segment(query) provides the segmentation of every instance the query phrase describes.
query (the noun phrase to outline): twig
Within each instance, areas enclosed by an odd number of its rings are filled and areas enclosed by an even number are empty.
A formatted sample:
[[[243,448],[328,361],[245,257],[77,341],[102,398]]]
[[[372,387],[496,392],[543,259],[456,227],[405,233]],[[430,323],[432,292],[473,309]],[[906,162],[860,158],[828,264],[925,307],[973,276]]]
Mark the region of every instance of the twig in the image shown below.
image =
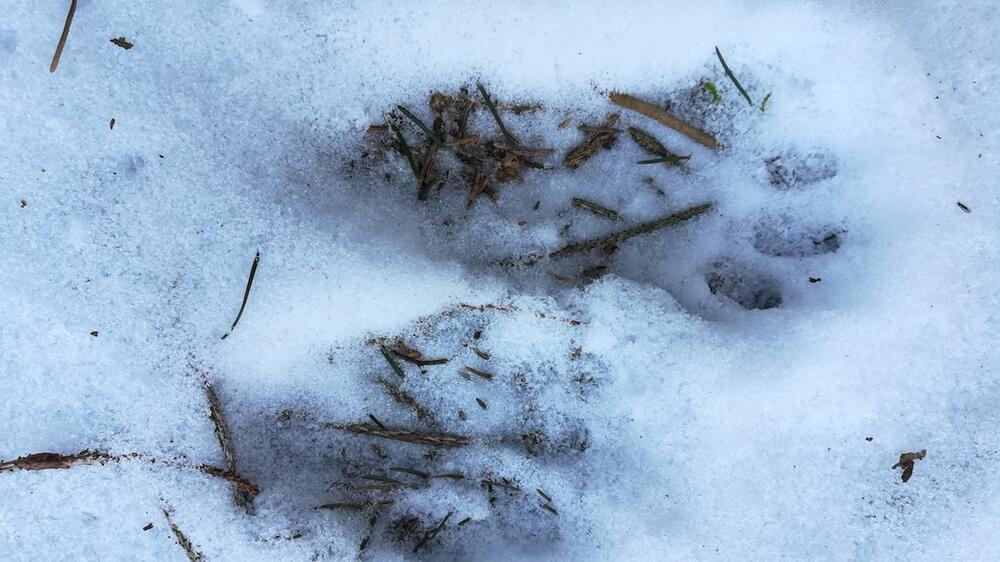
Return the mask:
[[[621,216],[618,212],[585,199],[573,197],[571,202],[573,206],[589,211],[595,214],[609,219],[613,221],[621,220]]]
[[[745,98],[749,105],[754,106],[754,104],[746,91],[737,79],[725,61],[718,47],[716,45],[715,50],[716,54],[719,60],[722,65],[726,75],[734,84],[742,95]]]
[[[640,235],[646,234],[681,223],[709,211],[712,207],[712,203],[705,203],[654,221],[647,222],[603,237],[573,243],[549,254],[548,258],[559,258],[570,254],[588,251],[597,248],[618,244],[627,239]]]
[[[645,150],[659,158],[652,160],[643,160],[638,163],[666,162],[669,165],[676,165],[690,158],[690,156],[685,157],[677,155],[669,150],[655,137],[651,134],[643,130],[636,127],[630,127],[628,130],[633,141]]]
[[[76,9],[77,5],[77,0],[71,0],[71,4],[67,14],[63,29],[50,65],[50,73],[54,73],[57,68],[66,43]]]
[[[219,398],[212,384],[206,380],[204,384],[210,408],[210,418],[214,425],[214,431],[223,453],[224,460],[229,472],[234,475],[238,475],[236,458],[229,428],[224,416]],[[246,487],[234,482],[233,496],[235,503],[250,512],[253,498],[255,494],[250,494]]]
[[[501,132],[507,141],[511,148],[516,147],[520,144],[517,141],[504,125],[493,102],[480,82],[477,86],[482,97],[499,128]]]
[[[431,411],[419,403],[414,397],[403,390],[398,386],[380,377],[378,381],[383,387],[392,399],[401,405],[411,408],[415,412],[419,419],[432,423],[436,421],[435,417]]]
[[[343,424],[327,424],[327,427],[345,430],[352,433],[423,445],[447,448],[469,445],[471,442],[470,438],[460,435],[445,433],[425,433],[404,429],[381,427],[365,423]]]
[[[451,516],[453,512],[449,511],[439,523],[421,539],[415,547],[412,553],[417,553],[421,547],[422,547],[429,541],[435,538],[443,529],[448,520]]]
[[[595,128],[588,133],[584,141],[570,149],[564,158],[563,163],[566,167],[576,168],[588,160],[601,149],[610,148],[621,131],[614,128],[620,116],[616,113],[608,116],[601,127]],[[586,128],[580,127],[586,132]]]
[[[139,460],[175,468],[190,469],[195,469],[207,475],[226,480],[251,498],[259,494],[260,488],[245,478],[228,469],[207,465],[200,465],[196,466],[183,460],[164,460],[137,453],[132,453],[116,455],[104,452],[91,450],[84,450],[77,453],[68,455],[48,452],[29,454],[10,461],[0,461],[0,473],[16,470],[26,470],[30,471],[56,469],[67,469],[80,464],[86,465],[95,463],[120,462],[131,460]]]
[[[657,121],[699,143],[710,148],[718,148],[718,143],[712,135],[693,126],[672,115],[664,109],[630,95],[615,92],[610,95],[611,101],[617,105],[640,113]]]
[[[405,373],[401,367],[398,363],[392,356],[389,350],[384,346],[380,346],[380,350],[384,358],[388,362],[395,374],[401,378],[405,378]]]
[[[190,562],[201,562],[203,558],[202,554],[196,550],[191,542],[176,524],[165,507],[162,511],[175,538],[177,543],[184,551]]]
[[[439,147],[444,147],[444,141],[433,131],[424,124],[424,122],[417,117],[402,105],[397,105],[397,108],[407,117],[412,121]]]
[[[237,325],[241,318],[248,300],[250,292],[255,275],[260,259],[260,252],[258,250],[252,263],[244,294],[240,308],[236,317],[229,331],[220,338],[224,340],[230,335]]]

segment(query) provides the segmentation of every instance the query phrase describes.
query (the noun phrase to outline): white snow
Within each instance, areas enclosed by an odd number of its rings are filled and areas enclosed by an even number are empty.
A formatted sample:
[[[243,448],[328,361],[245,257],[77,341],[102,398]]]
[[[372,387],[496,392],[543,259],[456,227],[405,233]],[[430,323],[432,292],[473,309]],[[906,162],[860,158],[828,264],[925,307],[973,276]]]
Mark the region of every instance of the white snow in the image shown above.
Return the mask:
[[[185,560],[161,511],[165,508],[206,560],[579,559],[583,560],[800,559],[999,559],[1000,333],[999,139],[997,7],[987,2],[835,6],[802,3],[530,2],[80,2],[57,72],[47,70],[69,2],[0,2],[0,459],[92,449],[143,458],[53,470],[0,472],[0,551],[8,560]],[[423,203],[402,155],[365,159],[366,131],[400,103],[429,120],[429,92],[474,88],[479,80],[498,102],[540,102],[543,110],[502,117],[527,146],[557,149],[519,183],[500,184],[497,205],[482,196],[469,210],[457,159],[441,156],[450,178]],[[634,164],[647,156],[626,134],[574,171],[561,166],[566,151],[584,138],[577,125],[598,125],[614,111],[691,160],[679,169]],[[521,268],[497,266],[498,259],[541,253],[703,203],[715,203],[709,215],[623,243],[609,257],[600,250]],[[196,469],[224,463],[201,384],[216,385],[232,432],[240,473],[262,488],[250,514],[234,503],[230,484]],[[615,89],[664,105],[719,137],[724,148],[712,151],[607,100]],[[370,414],[388,426],[468,435],[471,446],[439,449],[352,434],[328,424],[365,423]],[[400,361],[407,378],[399,379],[380,354],[377,340],[406,344],[448,364],[422,367]],[[433,413],[432,423],[392,400],[378,379],[397,385]],[[246,309],[232,335],[222,340],[238,308],[256,251],[262,256]],[[624,215],[617,224],[569,205],[574,196],[596,201]],[[416,484],[387,492],[353,490],[373,474]],[[904,452],[928,450],[905,484],[891,467]],[[756,104],[746,105],[714,57],[716,44]],[[374,510],[316,510],[323,503],[389,500],[393,506]],[[469,130],[500,139],[488,111],[477,110]],[[449,512],[448,525],[414,555],[414,546]],[[608,267],[602,278],[584,283],[580,273],[595,264]],[[466,477],[422,479],[392,467]],[[716,104],[700,84],[712,80],[723,97]],[[409,123],[403,133],[417,147],[425,137]],[[135,44],[127,51],[109,42],[120,35]],[[458,376],[465,365],[494,376]],[[505,478],[521,491],[482,484]]]

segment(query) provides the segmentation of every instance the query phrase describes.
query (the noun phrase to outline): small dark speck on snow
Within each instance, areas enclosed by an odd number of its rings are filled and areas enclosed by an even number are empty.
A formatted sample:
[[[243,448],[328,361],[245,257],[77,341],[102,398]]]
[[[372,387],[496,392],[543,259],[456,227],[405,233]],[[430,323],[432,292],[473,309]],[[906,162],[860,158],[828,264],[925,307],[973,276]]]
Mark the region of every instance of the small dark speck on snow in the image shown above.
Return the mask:
[[[130,42],[123,36],[115,38],[111,39],[110,38],[110,42],[119,47],[125,50],[131,49],[135,45]]]

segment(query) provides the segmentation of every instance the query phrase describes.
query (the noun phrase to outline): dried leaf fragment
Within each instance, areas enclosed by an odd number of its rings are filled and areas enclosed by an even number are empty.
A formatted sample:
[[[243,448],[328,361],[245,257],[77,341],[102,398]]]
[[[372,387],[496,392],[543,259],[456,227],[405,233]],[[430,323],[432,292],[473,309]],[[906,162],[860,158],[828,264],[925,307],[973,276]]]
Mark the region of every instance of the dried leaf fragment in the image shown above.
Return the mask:
[[[903,453],[901,454],[897,463],[892,466],[892,469],[902,468],[901,480],[905,483],[909,480],[913,473],[915,461],[924,459],[926,455],[926,448],[917,452]]]

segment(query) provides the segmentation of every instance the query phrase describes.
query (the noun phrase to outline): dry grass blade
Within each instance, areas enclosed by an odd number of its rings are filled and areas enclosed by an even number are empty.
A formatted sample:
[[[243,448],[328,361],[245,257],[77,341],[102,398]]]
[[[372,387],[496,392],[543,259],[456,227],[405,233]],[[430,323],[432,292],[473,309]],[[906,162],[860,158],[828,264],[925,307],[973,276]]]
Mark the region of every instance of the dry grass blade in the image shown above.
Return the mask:
[[[503,123],[499,115],[496,107],[488,94],[482,84],[477,84],[480,93],[490,112],[507,142],[510,148],[517,147],[519,144],[515,137],[509,132]]]
[[[727,64],[718,47],[716,45],[715,50],[716,54],[722,66],[727,77],[731,80],[748,103],[749,105],[753,106],[754,104],[746,91],[737,79]]]
[[[228,471],[234,475],[238,474],[235,452],[232,443],[230,431],[222,410],[221,403],[214,387],[207,379],[204,384],[210,410],[210,418],[213,422],[215,434],[219,442]],[[251,494],[247,487],[234,482],[234,499],[237,504],[245,509],[249,510],[251,502],[256,493]]]
[[[241,318],[246,306],[254,279],[255,275],[260,259],[260,252],[257,251],[251,267],[241,305],[237,315],[229,331],[220,338],[224,340],[230,335],[237,325]]]
[[[550,495],[549,495],[541,489],[537,487],[536,492],[548,502],[552,503],[552,499]]]
[[[176,524],[166,509],[161,509],[175,538],[177,543],[184,551],[190,562],[201,562],[203,558],[202,554],[196,550],[192,543]]]
[[[574,197],[571,202],[573,206],[586,210],[592,213],[609,219],[613,221],[619,221],[622,217],[618,212],[588,200]]]
[[[409,408],[415,412],[419,419],[432,423],[436,422],[435,416],[429,409],[422,405],[411,395],[403,390],[398,386],[380,377],[378,381],[383,387],[392,399],[399,404]]]
[[[413,552],[416,553],[428,542],[436,537],[443,529],[453,512],[449,511],[435,527],[427,533],[424,536],[414,548]]]
[[[50,65],[50,73],[54,73],[57,68],[68,37],[72,22],[77,6],[77,0],[72,0],[66,18],[63,29],[51,62]]]
[[[624,108],[632,110],[651,118],[701,144],[710,148],[718,148],[719,144],[713,136],[681,120],[660,107],[630,95],[618,93],[611,93],[610,98],[612,102]]]
[[[471,443],[470,438],[456,434],[444,433],[429,433],[397,428],[380,427],[365,423],[343,424],[327,424],[327,427],[341,429],[352,433],[416,444],[446,448],[465,446]]]
[[[490,360],[491,357],[489,353],[483,351],[477,347],[472,345],[472,349],[475,354],[484,360]]]
[[[585,252],[594,249],[618,244],[633,237],[650,233],[661,229],[679,224],[709,211],[712,207],[712,203],[705,203],[671,215],[666,217],[645,223],[598,238],[573,243],[549,254],[548,258],[557,258],[576,253]]]
[[[548,504],[542,504],[542,507],[551,513],[557,516],[559,515],[558,511],[552,506]]]

